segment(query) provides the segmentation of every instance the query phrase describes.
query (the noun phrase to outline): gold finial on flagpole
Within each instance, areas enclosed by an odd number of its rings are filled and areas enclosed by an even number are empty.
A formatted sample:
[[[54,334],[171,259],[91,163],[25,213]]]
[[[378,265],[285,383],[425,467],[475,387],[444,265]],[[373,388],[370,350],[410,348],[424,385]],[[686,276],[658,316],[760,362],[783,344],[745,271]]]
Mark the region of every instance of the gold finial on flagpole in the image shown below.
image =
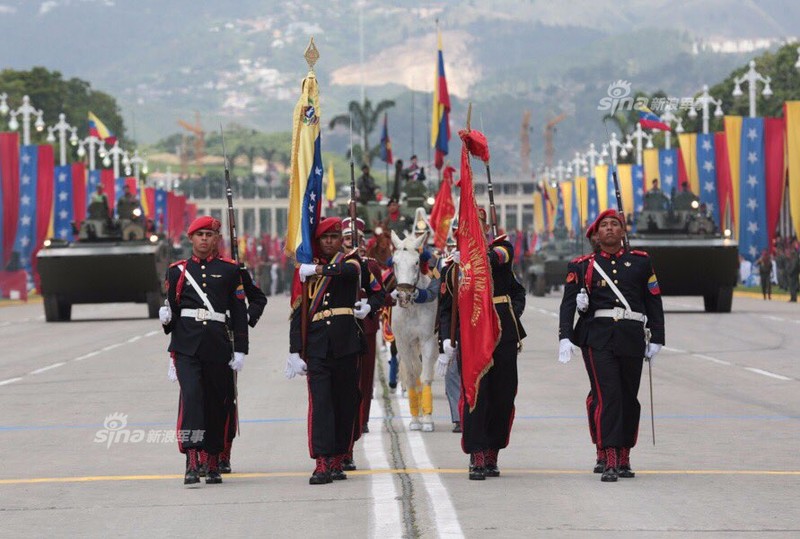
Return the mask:
[[[304,53],[304,57],[308,64],[311,71],[314,72],[314,66],[318,60],[320,56],[318,49],[315,45],[313,35],[310,39],[309,44]]]

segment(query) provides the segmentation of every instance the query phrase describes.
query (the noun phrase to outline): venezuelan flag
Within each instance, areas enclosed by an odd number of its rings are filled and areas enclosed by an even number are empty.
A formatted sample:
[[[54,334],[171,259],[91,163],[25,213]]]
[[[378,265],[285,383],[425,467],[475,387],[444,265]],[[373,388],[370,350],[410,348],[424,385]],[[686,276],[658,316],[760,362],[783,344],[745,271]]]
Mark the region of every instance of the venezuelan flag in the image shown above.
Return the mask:
[[[116,137],[96,115],[89,111],[88,114],[88,126],[89,136],[93,136],[102,140],[108,145],[113,146],[117,139]]]
[[[645,106],[642,106],[636,109],[639,115],[639,122],[644,129],[656,129],[666,131],[671,131],[670,126],[662,121],[658,116]]]
[[[449,153],[449,140],[451,135],[449,124],[449,114],[451,106],[447,86],[443,56],[441,34],[439,31],[438,36],[438,57],[435,75],[431,129],[431,143],[435,150],[435,165],[437,169],[441,169],[444,163],[444,157]]]

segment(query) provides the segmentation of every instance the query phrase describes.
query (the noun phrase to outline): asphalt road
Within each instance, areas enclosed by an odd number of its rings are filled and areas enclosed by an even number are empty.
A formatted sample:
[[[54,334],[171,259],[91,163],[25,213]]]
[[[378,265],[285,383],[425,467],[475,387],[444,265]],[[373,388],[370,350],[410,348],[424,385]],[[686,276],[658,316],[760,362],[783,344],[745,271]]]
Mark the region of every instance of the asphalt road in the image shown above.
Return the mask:
[[[41,304],[0,307],[0,537],[80,536],[85,537],[193,537],[223,534],[227,537],[539,537],[624,537],[798,537],[800,533],[800,359],[800,306],[736,297],[732,314],[704,314],[701,298],[667,298],[667,346],[654,363],[656,446],[652,445],[647,378],[639,395],[644,408],[638,444],[631,457],[637,478],[604,485],[591,470],[594,460],[583,404],[589,386],[582,362],[557,363],[557,297],[530,298],[523,320],[529,335],[519,359],[520,383],[510,448],[500,453],[501,478],[469,482],[458,435],[453,435],[442,382],[435,381],[435,433],[407,432],[407,405],[377,380],[369,433],[355,446],[358,468],[347,481],[312,487],[306,482],[314,465],[307,453],[306,426],[307,391],[304,379],[284,380],[283,371],[288,345],[287,299],[275,298],[251,337],[251,353],[239,378],[241,433],[233,448],[233,473],[221,484],[186,490],[182,484],[183,459],[173,442],[178,386],[167,381],[167,341],[157,321],[146,319],[144,305],[74,306],[72,322],[46,324]]]

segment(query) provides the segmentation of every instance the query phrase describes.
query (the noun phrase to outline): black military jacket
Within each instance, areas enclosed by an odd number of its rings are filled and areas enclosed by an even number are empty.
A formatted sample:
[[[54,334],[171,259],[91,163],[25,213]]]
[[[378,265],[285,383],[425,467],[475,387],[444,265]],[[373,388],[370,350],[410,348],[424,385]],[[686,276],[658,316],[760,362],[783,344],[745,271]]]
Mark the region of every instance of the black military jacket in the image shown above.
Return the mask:
[[[254,328],[259,320],[268,301],[266,296],[262,290],[255,284],[249,271],[245,267],[240,267],[241,278],[248,304],[247,312],[249,325]]]
[[[569,263],[563,297],[560,309],[559,339],[567,338],[580,347],[589,346],[596,349],[611,348],[616,354],[630,356],[644,356],[645,346],[645,325],[638,321],[603,317],[595,318],[594,313],[599,309],[625,308],[602,277],[594,269],[594,264],[599,265],[614,282],[628,302],[632,310],[647,315],[647,327],[651,332],[651,343],[665,344],[664,317],[659,286],[649,256],[643,251],[625,251],[624,249],[613,255],[603,252],[576,258]],[[583,286],[589,295],[589,308],[587,312],[579,315],[579,320],[573,329],[573,323],[576,310],[576,296]]]
[[[238,352],[248,353],[248,334],[245,295],[238,266],[234,261],[214,256],[202,260],[192,255],[190,259],[174,263],[168,268],[166,279],[169,305],[172,311],[172,321],[164,327],[165,333],[171,334],[171,342],[168,350],[186,355],[201,355],[227,362],[230,361],[232,349]],[[204,302],[182,273],[178,265],[183,265],[206,294],[216,313],[229,313],[229,321],[233,336],[233,347],[227,323],[209,320],[201,321],[181,316],[181,309],[206,309]],[[176,293],[180,289],[180,298],[176,300]]]
[[[318,314],[322,315],[329,310],[345,308],[353,309],[358,297],[362,273],[361,265],[356,252],[346,255],[339,253],[331,262],[323,266],[322,275],[308,278],[309,307],[306,343],[306,351],[302,350],[300,314],[300,297],[293,306],[290,328],[290,353],[300,353],[305,357],[328,358],[339,358],[360,352],[363,344],[362,332],[353,314],[346,314],[323,317],[314,322],[314,316]]]

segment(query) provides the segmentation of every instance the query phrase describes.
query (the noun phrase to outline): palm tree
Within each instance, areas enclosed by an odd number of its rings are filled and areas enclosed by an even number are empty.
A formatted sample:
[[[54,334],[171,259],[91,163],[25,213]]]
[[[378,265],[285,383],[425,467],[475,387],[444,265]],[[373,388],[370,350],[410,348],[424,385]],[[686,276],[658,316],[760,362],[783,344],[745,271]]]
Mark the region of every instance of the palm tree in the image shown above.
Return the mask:
[[[370,100],[365,98],[363,106],[356,101],[351,101],[348,106],[349,114],[341,114],[331,119],[329,126],[332,130],[339,125],[349,128],[352,117],[353,131],[360,135],[362,142],[361,146],[352,148],[353,158],[359,155],[361,163],[371,165],[372,161],[378,154],[380,150],[379,146],[371,148],[368,140],[370,135],[382,119],[383,113],[396,104],[393,100],[382,100],[374,109]]]

